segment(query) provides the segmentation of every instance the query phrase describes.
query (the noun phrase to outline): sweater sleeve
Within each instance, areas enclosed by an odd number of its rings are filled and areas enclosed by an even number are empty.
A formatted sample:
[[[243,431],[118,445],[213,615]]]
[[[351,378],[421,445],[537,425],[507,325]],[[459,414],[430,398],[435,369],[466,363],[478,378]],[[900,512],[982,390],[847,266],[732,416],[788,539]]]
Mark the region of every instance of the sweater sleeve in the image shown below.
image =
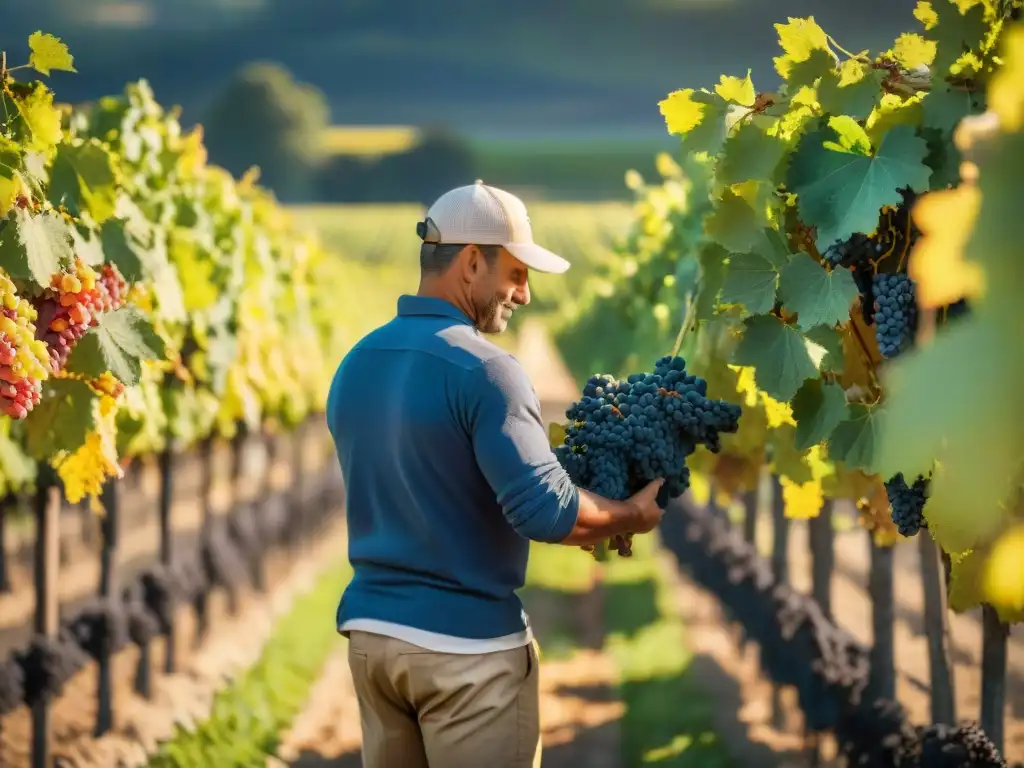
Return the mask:
[[[509,524],[524,538],[542,542],[559,542],[566,538],[575,526],[579,505],[579,492],[553,453],[541,418],[539,402],[527,376],[515,358],[509,354],[488,360],[469,374],[467,395],[470,432],[477,463],[494,492]]]

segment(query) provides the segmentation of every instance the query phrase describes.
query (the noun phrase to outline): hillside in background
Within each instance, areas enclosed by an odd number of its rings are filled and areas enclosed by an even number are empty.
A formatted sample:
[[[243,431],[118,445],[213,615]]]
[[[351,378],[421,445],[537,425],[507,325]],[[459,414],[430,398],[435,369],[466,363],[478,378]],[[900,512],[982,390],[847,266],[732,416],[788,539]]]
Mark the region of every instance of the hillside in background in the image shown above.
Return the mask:
[[[149,0],[37,0],[29,4],[0,0],[4,45],[15,56],[29,33],[41,27],[65,38],[80,61],[79,75],[55,75],[52,82],[62,97],[76,102],[119,91],[127,79],[148,78],[161,101],[183,105],[185,122],[192,122],[235,69],[253,60],[276,60],[327,94],[334,123],[379,124],[444,123],[464,133],[495,138],[529,135],[629,134],[644,137],[665,135],[655,103],[673,88],[711,85],[722,71],[740,75],[749,66],[759,87],[772,87],[776,81],[770,58],[777,51],[773,24],[790,16],[812,15],[849,50],[886,47],[898,32],[913,27],[913,0],[862,0],[858,4],[819,0],[517,0],[511,3],[461,0]]]

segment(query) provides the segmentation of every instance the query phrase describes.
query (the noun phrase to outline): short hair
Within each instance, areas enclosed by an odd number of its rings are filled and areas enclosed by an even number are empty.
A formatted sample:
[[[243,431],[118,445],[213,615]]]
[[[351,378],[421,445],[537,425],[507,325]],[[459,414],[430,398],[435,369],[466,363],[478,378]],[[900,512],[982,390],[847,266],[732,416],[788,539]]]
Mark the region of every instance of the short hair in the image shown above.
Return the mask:
[[[420,251],[420,266],[423,273],[440,275],[447,271],[458,254],[467,246],[462,244],[446,244],[422,243]],[[477,247],[482,253],[489,268],[493,268],[500,254],[501,246],[495,245],[478,245]]]

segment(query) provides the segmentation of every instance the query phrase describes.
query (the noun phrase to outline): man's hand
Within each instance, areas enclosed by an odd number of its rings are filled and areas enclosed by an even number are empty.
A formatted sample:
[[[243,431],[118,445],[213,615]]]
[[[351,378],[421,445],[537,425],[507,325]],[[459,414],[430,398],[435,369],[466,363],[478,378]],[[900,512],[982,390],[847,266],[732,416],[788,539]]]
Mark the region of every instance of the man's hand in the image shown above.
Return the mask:
[[[646,533],[658,526],[663,516],[664,512],[656,502],[658,492],[665,481],[663,477],[652,481],[626,501],[637,521],[637,527],[631,529],[630,533]]]
[[[573,531],[560,543],[585,547],[592,551],[595,544],[606,540],[623,539],[618,548],[628,547],[625,537],[649,532],[659,525],[664,513],[657,503],[658,493],[665,479],[658,479],[651,482],[627,500],[619,501],[604,498],[583,489],[579,489],[580,503],[576,524]]]

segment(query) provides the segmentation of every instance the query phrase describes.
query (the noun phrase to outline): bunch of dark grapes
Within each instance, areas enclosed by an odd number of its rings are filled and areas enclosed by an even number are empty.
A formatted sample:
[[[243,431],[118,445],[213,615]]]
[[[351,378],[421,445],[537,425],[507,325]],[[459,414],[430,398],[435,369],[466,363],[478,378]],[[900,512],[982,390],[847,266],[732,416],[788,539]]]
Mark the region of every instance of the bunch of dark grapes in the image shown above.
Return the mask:
[[[687,373],[684,358],[667,356],[656,360],[654,372],[633,374],[621,382],[609,376],[593,376],[585,385],[582,398],[567,410],[569,424],[564,442],[554,452],[577,485],[600,495],[617,500],[629,498],[652,480],[666,478],[657,498],[663,509],[669,500],[683,494],[691,484],[686,459],[702,444],[714,453],[721,449],[720,433],[733,433],[738,430],[741,407],[727,402],[706,398],[707,381]]]
[[[35,301],[38,314],[37,335],[48,347],[51,369],[55,374],[63,369],[73,348],[91,326],[96,325],[96,319],[99,314],[118,308],[124,301],[128,286],[115,266],[106,263],[98,274],[92,268],[77,259],[71,271],[56,273],[52,278],[50,287]]]
[[[847,241],[838,241],[828,248],[823,255],[826,264],[833,269],[840,266],[848,268],[867,263],[878,258],[884,253],[885,245],[881,242],[861,233],[854,233]]]
[[[890,510],[893,522],[902,536],[911,537],[917,534],[923,528],[928,528],[923,513],[928,491],[928,480],[920,475],[909,487],[902,473],[898,473],[884,484],[890,506]]]
[[[885,358],[892,358],[898,355],[913,339],[917,316],[915,284],[906,274],[878,274],[873,277],[872,284],[873,304],[874,312],[873,317],[875,334],[881,355]]]

